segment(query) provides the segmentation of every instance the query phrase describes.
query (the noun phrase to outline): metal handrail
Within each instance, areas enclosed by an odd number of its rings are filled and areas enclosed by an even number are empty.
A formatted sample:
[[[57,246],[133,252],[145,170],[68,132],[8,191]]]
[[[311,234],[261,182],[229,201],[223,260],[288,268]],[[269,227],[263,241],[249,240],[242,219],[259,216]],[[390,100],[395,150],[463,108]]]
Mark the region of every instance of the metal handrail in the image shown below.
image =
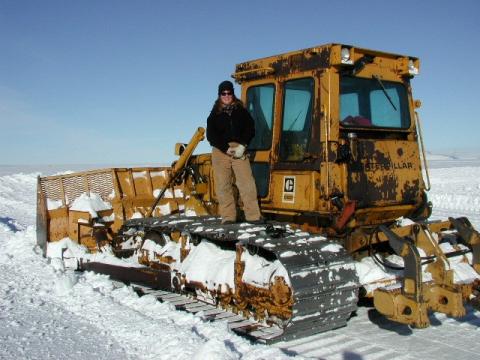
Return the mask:
[[[424,165],[426,179],[427,181],[425,190],[428,191],[431,189],[431,185],[429,175],[427,162],[425,152],[422,133],[420,120],[419,116],[417,112],[415,112],[415,116],[417,128],[417,133],[420,141],[419,143],[421,150],[423,163]]]

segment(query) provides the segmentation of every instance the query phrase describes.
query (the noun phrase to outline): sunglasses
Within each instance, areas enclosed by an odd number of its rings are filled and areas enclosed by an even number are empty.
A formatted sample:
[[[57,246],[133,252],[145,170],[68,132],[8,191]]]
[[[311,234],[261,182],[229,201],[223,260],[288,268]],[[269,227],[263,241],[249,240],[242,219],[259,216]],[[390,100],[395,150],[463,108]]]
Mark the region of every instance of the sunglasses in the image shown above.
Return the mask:
[[[229,92],[225,91],[227,92],[223,92],[222,91],[221,96],[230,96],[234,94],[231,92]]]

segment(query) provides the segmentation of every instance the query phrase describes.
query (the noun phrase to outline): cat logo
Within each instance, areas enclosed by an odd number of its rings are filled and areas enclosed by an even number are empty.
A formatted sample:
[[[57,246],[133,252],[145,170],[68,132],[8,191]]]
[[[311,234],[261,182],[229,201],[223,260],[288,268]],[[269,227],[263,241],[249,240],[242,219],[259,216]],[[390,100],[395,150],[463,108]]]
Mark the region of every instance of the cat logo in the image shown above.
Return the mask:
[[[295,177],[293,176],[284,176],[283,194],[282,198],[282,202],[287,203],[294,203],[295,197]]]

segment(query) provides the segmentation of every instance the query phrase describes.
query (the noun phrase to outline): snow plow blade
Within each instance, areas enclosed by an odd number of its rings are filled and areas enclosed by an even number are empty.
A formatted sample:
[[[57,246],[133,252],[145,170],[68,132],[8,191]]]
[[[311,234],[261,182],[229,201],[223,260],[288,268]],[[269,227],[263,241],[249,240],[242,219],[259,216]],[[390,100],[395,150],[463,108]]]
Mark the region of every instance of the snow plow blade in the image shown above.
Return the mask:
[[[57,176],[39,177],[37,185],[37,244],[45,251],[48,242],[55,242],[67,237],[85,246],[92,251],[96,251],[103,245],[109,241],[127,219],[146,213],[155,199],[154,194],[165,187],[172,170],[166,167],[150,167],[148,168],[111,168]],[[174,213],[183,203],[183,198],[174,198],[175,190],[182,191],[178,189],[173,189],[171,197],[162,201],[157,208],[157,214],[161,215],[163,206]],[[92,209],[91,203],[98,204],[96,208]]]
[[[200,127],[196,131],[188,144],[177,144],[175,149],[180,158],[170,167],[109,168],[55,176],[37,177],[37,243],[46,255],[47,243],[69,238],[95,252],[110,243],[121,227],[128,220],[134,218],[156,216],[189,211],[201,214],[205,214],[205,208],[199,205],[195,196],[190,196],[191,191],[198,197],[208,192],[208,184],[197,182],[189,186],[187,195],[185,185],[179,180],[186,168],[185,166],[199,142],[203,140],[205,130]]]

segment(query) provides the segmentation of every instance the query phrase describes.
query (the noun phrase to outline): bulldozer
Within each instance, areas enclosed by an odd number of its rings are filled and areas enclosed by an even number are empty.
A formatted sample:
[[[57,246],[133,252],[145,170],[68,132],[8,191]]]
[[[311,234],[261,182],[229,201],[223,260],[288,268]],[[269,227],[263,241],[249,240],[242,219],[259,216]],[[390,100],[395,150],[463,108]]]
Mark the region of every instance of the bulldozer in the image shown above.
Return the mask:
[[[174,145],[178,159],[169,167],[113,168],[37,178],[37,242],[44,249],[67,238],[91,252],[109,252],[121,259],[135,260],[137,266],[102,264],[99,260],[78,259],[78,268],[109,274],[123,281],[148,283],[151,287],[185,295],[237,313],[278,330],[270,334],[269,341],[289,340],[344,326],[363,298],[369,299],[377,311],[393,321],[421,328],[429,326],[429,313],[440,312],[455,317],[464,317],[466,303],[477,298],[480,275],[480,235],[467,218],[452,218],[442,221],[429,220],[433,208],[427,197],[430,184],[418,113],[421,102],[413,98],[411,80],[419,73],[419,58],[378,51],[342,44],[328,44],[236,64],[232,77],[241,87],[241,99],[255,121],[255,136],[246,149],[256,184],[264,224],[252,224],[242,220],[242,204],[238,202],[239,222],[223,225],[218,214],[214,180],[210,154],[194,154],[195,147],[204,139],[205,129],[198,128],[189,142]],[[241,330],[247,335],[256,332],[250,325]]]

